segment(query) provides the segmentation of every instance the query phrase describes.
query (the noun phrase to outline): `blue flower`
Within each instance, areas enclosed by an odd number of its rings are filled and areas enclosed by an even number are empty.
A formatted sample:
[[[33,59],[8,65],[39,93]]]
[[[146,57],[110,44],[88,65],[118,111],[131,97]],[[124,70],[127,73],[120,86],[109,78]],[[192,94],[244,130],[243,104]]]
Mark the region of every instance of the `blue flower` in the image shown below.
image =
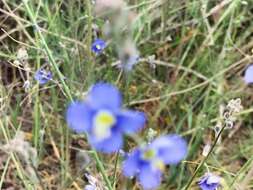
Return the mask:
[[[253,83],[253,65],[251,65],[246,69],[245,73],[244,78],[245,83],[248,84]]]
[[[220,177],[215,175],[211,173],[206,173],[199,181],[198,183],[201,189],[204,190],[216,190],[220,184],[221,177],[220,179]]]
[[[96,83],[90,90],[87,97],[84,101],[77,101],[70,104],[67,110],[66,117],[67,122],[70,128],[74,130],[79,133],[83,132],[87,133],[90,144],[96,149],[102,152],[109,153],[114,152],[122,148],[123,142],[123,134],[129,134],[134,133],[140,130],[144,125],[146,121],[145,113],[141,112],[124,109],[122,109],[122,98],[120,93],[117,88],[110,84],[104,83]]]
[[[35,80],[36,80],[40,83],[38,84],[42,84],[42,85],[46,83],[50,80],[52,79],[52,73],[49,71],[47,71],[43,69],[38,69],[40,70],[37,70],[34,76]]]
[[[187,144],[184,139],[177,135],[165,135],[167,136],[162,136],[158,138],[151,143],[144,147],[139,148],[134,150],[123,163],[123,171],[124,175],[128,177],[132,177],[136,176],[139,182],[140,182],[144,189],[153,189],[159,186],[161,182],[163,172],[168,164],[172,164],[173,165],[178,163],[186,156],[187,152]]]
[[[96,54],[100,54],[105,48],[106,46],[106,42],[104,40],[100,39],[96,39],[92,44],[91,46],[91,50]]]

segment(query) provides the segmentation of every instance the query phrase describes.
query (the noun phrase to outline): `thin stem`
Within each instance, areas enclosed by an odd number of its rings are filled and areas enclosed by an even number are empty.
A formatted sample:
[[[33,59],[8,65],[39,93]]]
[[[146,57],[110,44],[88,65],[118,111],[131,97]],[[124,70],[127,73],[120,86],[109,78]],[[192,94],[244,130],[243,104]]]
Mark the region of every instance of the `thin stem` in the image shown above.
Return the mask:
[[[119,154],[119,150],[116,155],[116,159],[114,167],[113,180],[113,187],[115,190],[116,182],[117,168],[120,152]]]
[[[40,148],[39,146],[39,142],[38,140],[40,139],[40,135],[39,134],[41,126],[40,125],[40,116],[39,107],[40,103],[39,92],[39,85],[36,85],[36,96],[34,108],[34,120],[33,137],[33,141],[34,145],[36,148],[36,149]],[[37,67],[38,70],[40,67],[40,59],[37,55],[36,57]],[[36,42],[38,39],[38,35],[35,35],[36,39]],[[29,77],[29,73],[27,72],[26,72],[28,77]],[[38,54],[39,56],[39,52],[37,52]]]
[[[225,128],[225,126],[223,126],[215,139],[215,140],[210,150],[207,155],[198,166],[193,175],[189,181],[184,189],[184,190],[188,190],[191,186],[192,183],[200,169],[201,169],[206,162],[213,151],[215,147],[216,146],[219,139],[221,135]]]
[[[91,2],[90,0],[86,0],[87,12],[88,15],[87,20],[87,35],[85,39],[86,41],[87,47],[91,47],[92,41],[92,22],[93,18],[92,15],[92,9]],[[89,71],[85,74],[87,74],[87,81],[89,82],[93,82],[94,80],[94,67],[93,63],[95,63],[95,59],[93,59],[92,54],[91,48],[87,48],[87,58],[88,58],[86,70]]]
[[[99,169],[104,179],[109,190],[113,190],[112,186],[110,182],[110,181],[105,173],[105,169],[96,151],[94,151],[92,152],[97,163]]]
[[[6,175],[9,164],[11,157],[8,157],[7,161],[6,161],[4,169],[1,175],[0,184],[0,189],[2,189],[2,186],[4,182],[5,176]]]

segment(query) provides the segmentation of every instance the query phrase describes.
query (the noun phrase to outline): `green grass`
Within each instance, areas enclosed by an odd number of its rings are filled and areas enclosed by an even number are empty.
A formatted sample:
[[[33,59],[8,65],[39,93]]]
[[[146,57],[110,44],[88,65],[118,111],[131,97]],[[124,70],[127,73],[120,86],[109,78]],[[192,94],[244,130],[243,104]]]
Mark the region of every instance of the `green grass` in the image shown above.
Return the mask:
[[[248,176],[253,167],[253,141],[252,114],[253,108],[252,87],[244,84],[242,76],[245,69],[252,61],[253,1],[247,0],[247,5],[238,0],[209,0],[173,1],[133,0],[128,3],[128,9],[136,13],[133,27],[132,34],[141,55],[141,59],[129,76],[125,77],[113,64],[118,60],[116,51],[117,41],[112,41],[101,56],[97,57],[89,49],[94,37],[93,24],[97,24],[100,30],[104,23],[103,19],[96,17],[93,10],[93,4],[87,0],[31,0],[27,1],[3,0],[0,4],[0,119],[0,145],[4,145],[13,138],[18,131],[25,131],[26,137],[38,153],[35,175],[38,181],[34,180],[23,161],[15,154],[0,153],[0,189],[6,189],[10,184],[18,189],[82,189],[87,182],[83,173],[88,172],[113,189],[115,183],[117,189],[140,189],[136,182],[123,177],[120,167],[122,157],[115,155],[104,155],[91,150],[84,135],[78,135],[69,130],[64,117],[67,105],[71,100],[83,98],[89,87],[97,81],[106,81],[117,85],[124,95],[125,105],[144,111],[148,117],[148,123],[145,129],[141,132],[140,137],[145,140],[150,127],[160,134],[177,133],[185,137],[189,144],[188,158],[179,165],[169,168],[159,189],[163,190],[172,189],[183,190],[203,159],[201,154],[205,143],[214,143],[214,133],[213,128],[220,117],[219,108],[233,98],[241,98],[244,110],[238,114],[237,129],[225,130],[222,134],[222,140],[216,145],[214,150],[194,179],[190,189],[198,189],[196,181],[208,170],[223,176],[223,189],[239,189],[241,184],[245,190],[253,188],[252,176]],[[22,87],[23,83],[20,73],[27,74],[13,64],[21,47],[26,49],[29,56],[27,62],[28,73],[32,86],[27,93]],[[40,66],[45,64],[53,72],[54,80],[44,86],[39,86],[33,79],[33,74]],[[76,166],[75,156],[79,151],[89,155],[92,161],[80,172]],[[136,145],[132,136],[126,139],[125,149],[129,150]],[[152,55],[156,56],[153,61],[156,67],[152,68],[149,62]],[[223,9],[219,5],[225,2]],[[230,139],[230,133],[235,132]]]

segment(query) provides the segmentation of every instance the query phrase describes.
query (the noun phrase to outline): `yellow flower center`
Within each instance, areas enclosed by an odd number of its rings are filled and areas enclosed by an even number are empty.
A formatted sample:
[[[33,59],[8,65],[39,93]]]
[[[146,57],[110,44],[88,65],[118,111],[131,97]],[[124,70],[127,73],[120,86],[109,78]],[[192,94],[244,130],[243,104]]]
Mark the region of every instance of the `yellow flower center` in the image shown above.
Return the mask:
[[[152,166],[157,169],[161,171],[164,171],[165,169],[165,165],[163,161],[161,159],[157,158],[157,154],[155,150],[150,149],[146,151],[145,151],[142,156],[143,159],[151,162]]]
[[[160,171],[164,171],[165,169],[165,165],[163,161],[159,159],[155,159],[153,162],[154,167],[160,170]]]
[[[102,110],[97,113],[94,119],[94,124],[93,131],[96,137],[101,140],[106,138],[110,136],[111,134],[111,133],[110,129],[112,128],[116,121],[116,119],[111,112]]]
[[[143,159],[146,160],[152,160],[154,157],[155,159],[156,153],[154,150],[150,149],[146,151],[145,151],[143,155]]]

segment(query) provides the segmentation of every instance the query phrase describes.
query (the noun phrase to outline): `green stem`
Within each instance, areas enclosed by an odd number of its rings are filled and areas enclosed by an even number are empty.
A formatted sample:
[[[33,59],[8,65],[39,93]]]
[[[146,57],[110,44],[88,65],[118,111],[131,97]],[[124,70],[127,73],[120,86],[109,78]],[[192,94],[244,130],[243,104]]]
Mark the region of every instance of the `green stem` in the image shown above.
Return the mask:
[[[116,182],[117,168],[118,163],[120,152],[119,154],[119,150],[116,155],[116,159],[114,167],[113,180],[113,186],[114,190],[116,186]]]
[[[189,181],[184,189],[184,190],[188,190],[191,186],[192,183],[200,169],[201,169],[208,159],[213,151],[215,147],[216,146],[219,139],[221,135],[225,128],[225,126],[223,126],[215,139],[215,140],[210,150],[207,155],[198,166],[193,175]]]
[[[0,189],[2,189],[2,186],[4,182],[5,176],[7,172],[9,164],[11,157],[9,156],[5,164],[5,166],[1,175],[0,184]]]
[[[36,96],[34,108],[34,120],[33,137],[33,142],[36,149],[42,148],[39,145],[40,136],[39,135],[41,126],[40,123],[40,116],[39,107],[40,103],[39,92],[39,85],[36,85],[35,89],[36,91],[35,97]],[[38,55],[37,57],[36,55],[37,68],[35,69],[39,69],[40,67],[40,59]],[[38,41],[38,35],[35,35],[36,41]],[[27,71],[27,78],[29,77],[29,73]],[[38,54],[39,55],[39,52],[37,52]],[[39,154],[40,156],[40,151]],[[36,44],[37,46],[37,43]]]
[[[87,37],[85,38],[86,40],[87,47],[91,47],[92,41],[92,19],[93,21],[92,14],[92,9],[91,2],[90,0],[86,0],[87,12],[88,16],[87,21]],[[92,82],[94,81],[94,67],[93,63],[95,63],[95,59],[93,59],[92,54],[91,48],[87,48],[87,55],[88,59],[87,64],[87,81]]]
[[[109,190],[113,190],[112,186],[109,179],[105,173],[105,169],[96,151],[91,152],[94,154],[94,157],[97,163],[99,169],[104,179]]]

